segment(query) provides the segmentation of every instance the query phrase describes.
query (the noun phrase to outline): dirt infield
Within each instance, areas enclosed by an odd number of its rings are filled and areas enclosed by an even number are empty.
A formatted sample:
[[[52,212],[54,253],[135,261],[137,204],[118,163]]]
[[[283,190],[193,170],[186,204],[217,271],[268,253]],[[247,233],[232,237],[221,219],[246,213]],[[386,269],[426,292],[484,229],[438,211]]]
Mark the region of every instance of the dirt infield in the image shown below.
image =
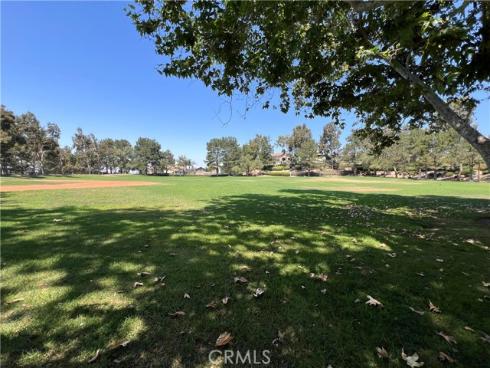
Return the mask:
[[[154,182],[145,182],[123,181],[87,181],[65,182],[59,181],[55,184],[41,184],[19,185],[4,185],[0,186],[0,192],[32,191],[43,190],[51,190],[74,189],[106,188],[121,187],[148,186],[159,184]]]

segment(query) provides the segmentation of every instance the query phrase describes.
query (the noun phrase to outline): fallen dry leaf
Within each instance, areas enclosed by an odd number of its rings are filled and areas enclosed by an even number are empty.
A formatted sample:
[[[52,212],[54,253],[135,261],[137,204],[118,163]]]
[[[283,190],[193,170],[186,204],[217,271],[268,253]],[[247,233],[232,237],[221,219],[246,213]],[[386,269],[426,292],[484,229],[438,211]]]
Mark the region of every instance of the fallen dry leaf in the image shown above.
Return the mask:
[[[102,350],[98,349],[93,357],[90,359],[88,361],[89,364],[94,363],[100,356],[101,351]]]
[[[217,347],[221,347],[225,346],[231,342],[233,338],[233,336],[228,332],[222,332],[224,333],[220,334],[216,341],[215,346]]]
[[[137,276],[142,277],[151,275],[151,273],[150,272],[142,271],[143,272],[139,272],[138,271]]]
[[[190,299],[191,298],[189,294],[187,293],[184,294],[184,299]]]
[[[482,281],[483,286],[486,287],[490,287],[490,282],[488,282]]]
[[[472,328],[468,326],[464,326],[464,329],[471,332],[475,332],[476,331]]]
[[[230,299],[231,298],[227,296],[225,297],[221,300],[224,305],[228,304],[228,303]]]
[[[482,332],[482,337],[481,335],[480,339],[485,342],[490,343],[490,335],[487,334]]]
[[[444,260],[440,258],[436,258],[436,261],[442,263],[444,262]]]
[[[209,303],[206,306],[206,308],[213,309],[217,308],[217,304],[216,301],[213,301]]]
[[[364,303],[366,304],[377,307],[378,306],[382,308],[383,306],[383,304],[374,298],[369,295],[367,295],[368,300]]]
[[[409,309],[414,312],[420,315],[424,315],[425,313],[425,312],[418,310],[417,310],[414,308],[410,306],[409,305]]]
[[[165,280],[166,276],[165,275],[163,276],[155,277],[153,280],[154,283],[163,282]]]
[[[180,317],[185,316],[185,312],[183,311],[177,311],[173,313],[171,313],[167,314],[171,317],[176,318]]]
[[[310,273],[310,278],[324,282],[326,282],[328,279],[328,275],[322,273],[320,274]]]
[[[389,354],[385,348],[383,347],[376,347],[376,351],[378,355],[379,358],[383,359],[387,359],[389,358]]]
[[[443,362],[448,362],[446,363],[452,364],[456,362],[456,360],[451,357],[447,354],[443,352],[439,352],[439,360]]]
[[[260,288],[257,288],[254,293],[253,295],[256,299],[257,298],[264,294],[265,292],[265,290]]]
[[[133,284],[133,288],[135,288],[139,287],[144,286],[144,284],[140,282],[136,282]]]
[[[412,354],[414,355],[409,355],[405,354],[404,350],[402,348],[401,356],[408,366],[412,368],[419,367],[420,367],[424,365],[424,362],[419,362],[419,357],[417,353]]]
[[[441,310],[429,300],[429,310],[434,313],[441,313]]]
[[[443,332],[441,331],[435,333],[440,336],[450,344],[452,343],[457,344],[457,343],[454,337],[452,336],[447,335]]]
[[[234,282],[237,283],[244,284],[248,283],[248,281],[245,277],[241,276],[239,277],[234,277]]]
[[[420,273],[415,273],[418,275],[422,277],[425,277],[425,274],[422,272],[418,272]]]
[[[126,347],[130,342],[130,340],[124,340],[126,341],[121,341],[110,344],[107,348],[110,352],[111,351],[117,350],[117,349]]]

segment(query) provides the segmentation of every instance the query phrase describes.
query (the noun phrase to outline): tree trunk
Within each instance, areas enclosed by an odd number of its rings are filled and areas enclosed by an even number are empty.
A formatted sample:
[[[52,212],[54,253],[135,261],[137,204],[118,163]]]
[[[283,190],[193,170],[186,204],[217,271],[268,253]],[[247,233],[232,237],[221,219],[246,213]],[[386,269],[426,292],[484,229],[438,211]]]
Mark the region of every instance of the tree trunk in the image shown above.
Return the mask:
[[[431,104],[434,109],[441,117],[441,118],[453,128],[480,153],[488,168],[490,168],[490,140],[461,118],[450,108],[448,104],[444,101],[423,81],[415,75],[411,73],[408,69],[396,60],[388,60],[392,68],[405,79],[422,88],[424,98]]]

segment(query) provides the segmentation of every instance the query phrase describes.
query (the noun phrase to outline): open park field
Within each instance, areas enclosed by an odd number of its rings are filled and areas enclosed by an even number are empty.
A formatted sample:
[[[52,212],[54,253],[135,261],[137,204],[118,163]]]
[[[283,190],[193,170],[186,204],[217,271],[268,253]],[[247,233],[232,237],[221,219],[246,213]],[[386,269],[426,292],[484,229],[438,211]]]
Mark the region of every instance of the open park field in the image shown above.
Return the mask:
[[[407,367],[400,354],[417,354],[426,367],[489,367],[490,353],[490,184],[344,177],[339,178],[78,176],[35,179],[2,178],[2,259],[1,367],[76,367],[84,365],[130,367],[200,367],[221,366],[220,361],[209,363],[208,356],[220,334],[228,331],[233,337],[226,349],[243,352],[256,350],[259,362],[265,349],[270,351],[270,367]],[[379,358],[376,347],[386,349],[387,358]],[[33,190],[11,191],[23,185],[31,185]]]

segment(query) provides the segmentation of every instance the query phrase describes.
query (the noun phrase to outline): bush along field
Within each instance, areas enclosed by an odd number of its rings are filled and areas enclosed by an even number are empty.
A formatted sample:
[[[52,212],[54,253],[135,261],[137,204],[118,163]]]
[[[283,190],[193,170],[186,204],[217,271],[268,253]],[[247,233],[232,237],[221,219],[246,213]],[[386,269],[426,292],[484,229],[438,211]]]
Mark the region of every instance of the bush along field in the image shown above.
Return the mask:
[[[270,367],[416,367],[423,366],[488,367],[490,359],[490,185],[483,183],[463,183],[366,178],[288,178],[276,177],[238,178],[83,176],[70,178],[2,179],[2,186],[47,183],[51,180],[82,181],[100,180],[149,181],[155,185],[142,186],[2,192],[2,246],[1,367],[77,367],[82,365],[140,367],[199,367],[226,366],[223,354],[210,363],[209,354],[212,350],[255,351],[260,362],[263,351],[270,351]]]

